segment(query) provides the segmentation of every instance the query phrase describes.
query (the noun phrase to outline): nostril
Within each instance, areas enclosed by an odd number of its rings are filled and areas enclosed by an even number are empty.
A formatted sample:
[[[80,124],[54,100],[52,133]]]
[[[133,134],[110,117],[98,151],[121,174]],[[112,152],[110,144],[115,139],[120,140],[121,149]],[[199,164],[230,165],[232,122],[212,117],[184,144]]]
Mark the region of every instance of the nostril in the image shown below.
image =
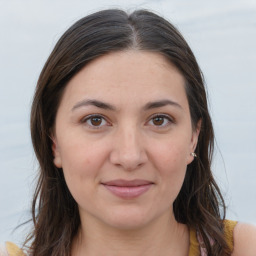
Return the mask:
[[[110,162],[115,165],[123,168],[128,171],[131,171],[136,169],[144,165],[147,160],[146,154],[143,152],[133,152],[133,154],[129,153],[128,155],[127,151],[125,154],[124,152],[112,151],[110,157]]]

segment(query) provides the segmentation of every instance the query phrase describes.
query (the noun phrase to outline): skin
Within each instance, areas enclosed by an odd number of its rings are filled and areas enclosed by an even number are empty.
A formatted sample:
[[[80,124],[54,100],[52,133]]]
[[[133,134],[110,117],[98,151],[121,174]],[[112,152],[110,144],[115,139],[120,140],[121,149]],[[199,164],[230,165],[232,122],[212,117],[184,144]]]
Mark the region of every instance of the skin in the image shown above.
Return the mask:
[[[148,255],[188,255],[189,245],[189,231],[186,226],[176,222],[173,213],[173,203],[181,188],[188,164],[192,162],[194,158],[190,155],[195,149],[200,129],[200,122],[194,131],[192,127],[188,103],[184,87],[185,83],[184,78],[177,69],[160,54],[147,52],[129,50],[122,52],[111,53],[98,58],[90,63],[71,79],[66,88],[57,113],[55,125],[55,131],[52,136],[53,142],[54,164],[63,170],[66,182],[71,193],[78,204],[81,221],[81,227],[72,245],[72,255],[100,255],[104,251],[105,256]],[[154,183],[147,192],[133,199],[123,199],[113,194],[101,184],[114,179],[122,179],[127,180],[142,179]],[[165,104],[168,99],[173,104]],[[162,102],[162,104],[151,104],[155,102]]]
[[[234,252],[233,250],[232,256],[255,256],[256,248],[256,227],[250,224],[244,223],[238,223],[235,228],[234,231]]]
[[[189,246],[189,237],[187,227],[176,222],[173,215],[172,205],[180,190],[183,182],[187,166],[193,159],[190,153],[194,151],[197,141],[199,130],[193,131],[190,116],[188,103],[184,87],[184,79],[177,69],[159,54],[139,51],[128,51],[108,54],[93,61],[71,79],[67,86],[57,113],[53,147],[55,157],[54,162],[58,168],[63,168],[66,181],[71,193],[78,204],[82,223],[81,230],[74,244],[73,255],[98,255],[97,250],[104,251],[104,255],[136,255],[141,255],[147,251],[147,255],[164,255],[168,252],[180,252],[180,255],[187,255]],[[128,180],[141,179],[153,182],[153,186],[144,194],[134,199],[125,200],[110,193],[101,183],[116,179],[123,179]],[[105,109],[89,104],[81,104],[85,100],[97,100],[111,105],[113,109]],[[176,103],[162,106],[147,108],[150,103],[163,100],[170,100]],[[89,117],[92,113],[103,117],[100,124],[95,127]],[[163,123],[155,125],[154,115],[161,115]]]

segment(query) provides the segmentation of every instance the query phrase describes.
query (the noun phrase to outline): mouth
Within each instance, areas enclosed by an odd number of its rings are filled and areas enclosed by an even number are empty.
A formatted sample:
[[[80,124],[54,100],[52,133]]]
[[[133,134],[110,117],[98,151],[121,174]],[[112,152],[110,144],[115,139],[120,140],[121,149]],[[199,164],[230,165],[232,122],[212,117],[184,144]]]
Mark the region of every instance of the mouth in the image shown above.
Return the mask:
[[[129,180],[131,181],[125,180],[112,180],[101,184],[109,191],[116,196],[125,199],[132,199],[140,196],[148,191],[154,184],[153,182],[145,180]]]

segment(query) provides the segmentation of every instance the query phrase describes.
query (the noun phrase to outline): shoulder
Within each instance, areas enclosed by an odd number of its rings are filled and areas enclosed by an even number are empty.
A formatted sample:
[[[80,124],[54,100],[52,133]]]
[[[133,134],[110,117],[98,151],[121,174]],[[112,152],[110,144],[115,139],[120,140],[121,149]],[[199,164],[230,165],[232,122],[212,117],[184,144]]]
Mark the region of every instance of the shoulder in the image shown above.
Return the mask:
[[[235,226],[234,231],[234,250],[232,254],[232,256],[255,256],[256,248],[256,226],[249,224],[241,223],[239,223]]]

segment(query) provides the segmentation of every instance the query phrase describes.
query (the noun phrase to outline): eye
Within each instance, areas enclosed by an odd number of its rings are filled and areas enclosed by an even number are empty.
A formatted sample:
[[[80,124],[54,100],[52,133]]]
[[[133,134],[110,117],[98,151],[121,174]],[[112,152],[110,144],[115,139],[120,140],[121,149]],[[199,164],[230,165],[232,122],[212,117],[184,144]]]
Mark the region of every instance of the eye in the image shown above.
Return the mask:
[[[171,124],[172,122],[173,124],[173,120],[170,116],[161,114],[157,114],[152,117],[151,118],[148,123],[150,125],[161,128],[161,127],[165,127]]]
[[[92,115],[88,116],[84,118],[83,118],[81,122],[86,124],[88,126],[93,129],[98,129],[104,126],[108,126],[110,125],[103,116],[99,115]]]

